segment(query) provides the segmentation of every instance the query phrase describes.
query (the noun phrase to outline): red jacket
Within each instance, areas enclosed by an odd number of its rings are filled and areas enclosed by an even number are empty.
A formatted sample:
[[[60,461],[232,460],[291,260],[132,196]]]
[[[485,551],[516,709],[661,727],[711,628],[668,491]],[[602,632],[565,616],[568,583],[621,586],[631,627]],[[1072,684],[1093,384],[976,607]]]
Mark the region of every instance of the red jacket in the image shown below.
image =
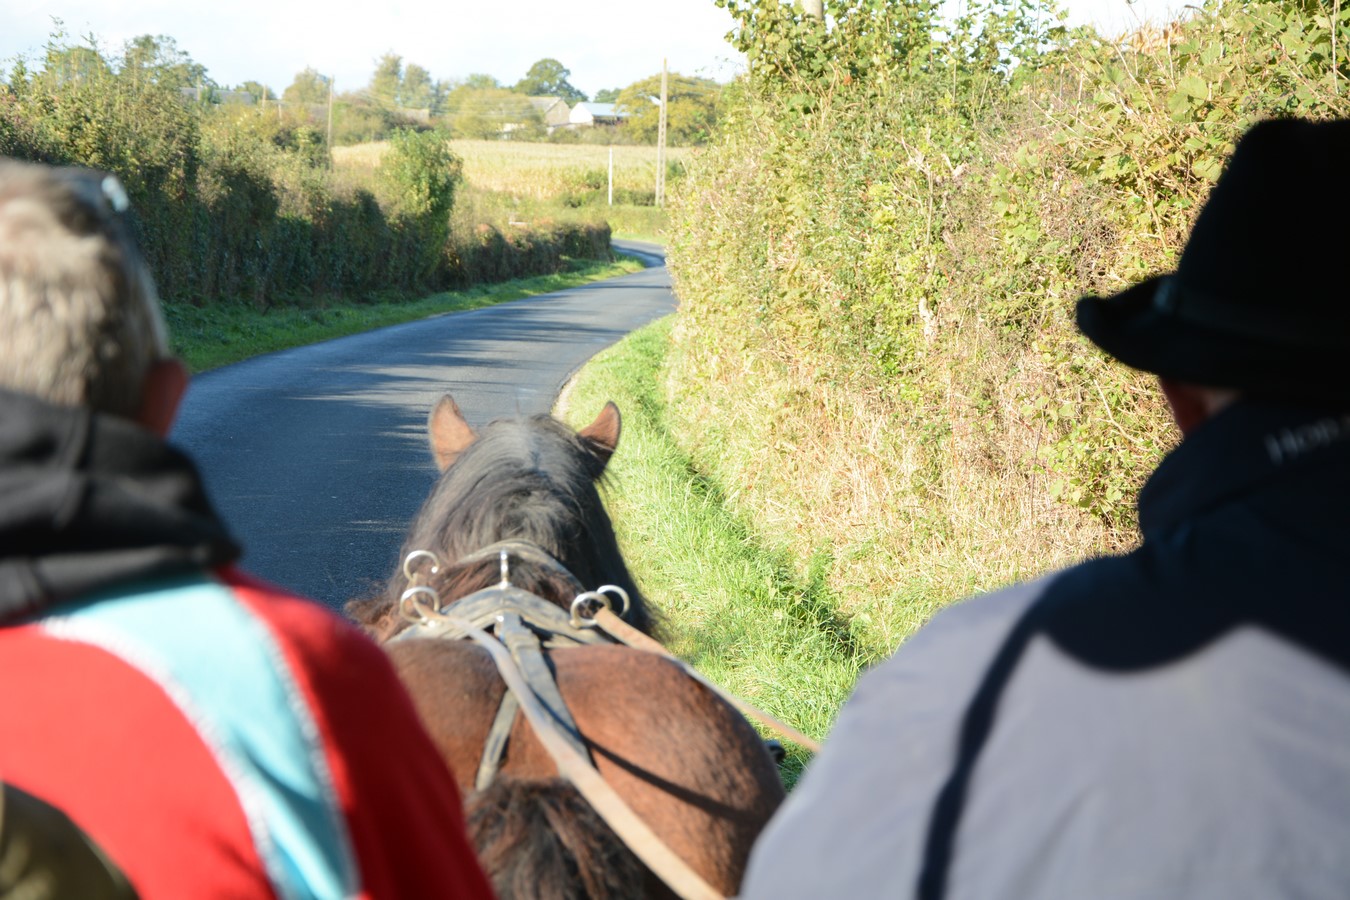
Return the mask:
[[[191,577],[163,581],[58,610],[32,623],[0,630],[0,776],[60,807],[120,865],[143,898],[279,897],[460,898],[492,896],[465,836],[460,797],[382,650],[330,612],[225,569],[218,579]]]
[[[488,898],[491,891],[468,843],[458,791],[383,651],[333,612],[254,581],[230,568],[239,551],[210,506],[190,459],[152,434],[128,422],[0,390],[0,779],[58,806],[110,856],[145,900],[277,897]]]

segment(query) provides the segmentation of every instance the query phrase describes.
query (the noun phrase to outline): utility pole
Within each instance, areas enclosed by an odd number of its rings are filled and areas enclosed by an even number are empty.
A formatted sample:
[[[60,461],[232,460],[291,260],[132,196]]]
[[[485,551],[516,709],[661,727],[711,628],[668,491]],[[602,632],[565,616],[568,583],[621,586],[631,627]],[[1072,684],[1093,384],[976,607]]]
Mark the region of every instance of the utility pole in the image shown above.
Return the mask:
[[[614,149],[612,144],[609,149],[608,172],[608,205],[613,206],[614,161]]]
[[[329,169],[333,168],[334,161],[333,154],[332,132],[333,128],[333,104],[335,76],[330,76],[329,85],[327,120],[327,143],[329,162]]]
[[[657,168],[655,194],[655,206],[660,209],[664,206],[665,162],[666,133],[667,129],[667,110],[668,88],[667,60],[663,59],[657,147]]]
[[[806,15],[814,18],[820,21],[824,21],[823,0],[802,0],[803,9]]]

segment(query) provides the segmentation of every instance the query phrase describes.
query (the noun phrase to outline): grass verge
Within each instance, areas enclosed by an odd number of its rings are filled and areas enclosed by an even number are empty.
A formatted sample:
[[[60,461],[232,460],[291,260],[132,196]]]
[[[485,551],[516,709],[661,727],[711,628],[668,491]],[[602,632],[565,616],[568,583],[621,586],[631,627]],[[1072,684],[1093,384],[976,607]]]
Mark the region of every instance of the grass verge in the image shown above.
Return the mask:
[[[421,298],[359,303],[355,302],[276,307],[262,311],[249,303],[219,303],[202,307],[166,302],[164,306],[175,352],[196,373],[267,353],[342,337],[437,314],[463,311],[561,290],[643,269],[641,261],[620,254],[614,262],[581,262],[567,272],[475,287],[462,291],[444,292]]]
[[[626,558],[652,604],[666,616],[669,648],[718,684],[816,738],[825,736],[864,664],[876,657],[876,650],[862,642],[826,586],[829,559],[815,559],[803,578],[787,555],[765,550],[745,522],[730,512],[720,487],[697,471],[668,429],[661,383],[673,317],[667,317],[636,332],[589,361],[559,401],[559,415],[577,429],[592,420],[607,399],[616,402],[623,415],[622,437],[608,474],[605,495]],[[810,755],[786,742],[789,754],[783,775],[791,786]]]

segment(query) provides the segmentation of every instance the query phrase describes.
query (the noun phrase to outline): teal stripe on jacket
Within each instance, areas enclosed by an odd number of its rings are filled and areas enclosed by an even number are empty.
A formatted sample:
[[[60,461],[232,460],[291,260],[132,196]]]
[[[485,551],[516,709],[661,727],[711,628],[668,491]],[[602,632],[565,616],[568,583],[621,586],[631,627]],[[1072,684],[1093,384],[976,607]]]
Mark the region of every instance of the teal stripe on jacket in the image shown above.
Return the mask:
[[[306,702],[268,628],[224,585],[198,576],[188,580],[162,581],[101,593],[59,615],[44,617],[42,627],[59,638],[93,644],[115,655],[162,686],[209,747],[239,799],[259,853],[279,898],[337,898],[355,896],[359,890],[350,838],[336,796],[317,726]]]

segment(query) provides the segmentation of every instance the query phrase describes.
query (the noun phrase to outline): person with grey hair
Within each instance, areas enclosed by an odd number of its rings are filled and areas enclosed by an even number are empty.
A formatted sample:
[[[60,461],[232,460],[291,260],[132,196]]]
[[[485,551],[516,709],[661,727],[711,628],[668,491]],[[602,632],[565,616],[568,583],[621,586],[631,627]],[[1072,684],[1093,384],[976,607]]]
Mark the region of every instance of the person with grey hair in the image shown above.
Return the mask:
[[[1154,471],[1137,498],[1142,542],[1132,552],[1100,558],[949,607],[860,680],[826,742],[752,852],[742,897],[1095,898],[1344,898],[1350,890],[1350,373],[1350,304],[1342,262],[1350,239],[1350,121],[1271,120],[1246,132],[1199,214],[1175,271],[1155,276],[1112,297],[1085,296],[1076,307],[1080,331],[1123,364],[1155,374],[1184,439]]]
[[[458,792],[383,651],[335,613],[248,576],[235,565],[240,551],[213,510],[192,461],[165,440],[188,375],[171,353],[153,281],[128,229],[128,199],[117,179],[105,173],[0,160],[0,685],[0,779],[13,786],[12,816],[50,803],[88,836],[142,898],[491,896],[491,891],[467,841]],[[57,897],[67,871],[58,864],[49,874]]]

